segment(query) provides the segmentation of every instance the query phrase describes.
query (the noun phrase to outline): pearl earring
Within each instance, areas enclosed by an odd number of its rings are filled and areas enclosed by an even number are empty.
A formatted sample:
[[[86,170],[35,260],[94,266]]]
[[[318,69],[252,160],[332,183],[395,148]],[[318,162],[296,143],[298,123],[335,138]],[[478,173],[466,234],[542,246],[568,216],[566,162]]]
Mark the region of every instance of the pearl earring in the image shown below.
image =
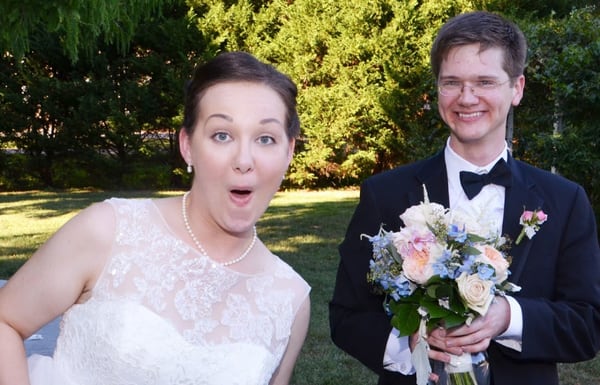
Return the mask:
[[[191,164],[188,164],[187,167],[187,173],[192,173],[193,169]]]

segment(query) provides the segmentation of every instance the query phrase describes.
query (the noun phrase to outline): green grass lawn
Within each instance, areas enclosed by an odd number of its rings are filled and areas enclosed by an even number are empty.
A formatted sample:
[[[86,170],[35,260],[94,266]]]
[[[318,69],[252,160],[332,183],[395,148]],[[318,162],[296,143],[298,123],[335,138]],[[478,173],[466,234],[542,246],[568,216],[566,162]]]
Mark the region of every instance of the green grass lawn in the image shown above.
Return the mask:
[[[333,289],[338,259],[337,246],[341,240],[358,198],[358,191],[294,191],[277,193],[270,207],[257,226],[260,237],[271,250],[294,267],[311,285],[312,314],[309,334],[298,362],[292,383],[296,385],[367,385],[376,383],[375,376],[356,361],[335,347],[329,337],[328,314],[327,306]],[[40,244],[46,240],[55,230],[81,209],[92,203],[112,196],[129,197],[154,197],[177,194],[182,192],[113,192],[70,191],[66,192],[46,192],[0,193],[0,278],[9,278]],[[560,365],[561,385],[600,385],[600,358],[588,362],[572,365]]]

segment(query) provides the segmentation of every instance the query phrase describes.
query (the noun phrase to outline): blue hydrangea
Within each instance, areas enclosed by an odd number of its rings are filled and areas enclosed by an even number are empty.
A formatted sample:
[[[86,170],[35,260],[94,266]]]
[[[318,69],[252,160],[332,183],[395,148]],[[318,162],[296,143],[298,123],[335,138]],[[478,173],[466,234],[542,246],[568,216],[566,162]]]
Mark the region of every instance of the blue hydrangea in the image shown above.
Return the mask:
[[[461,273],[465,272],[469,274],[473,273],[473,266],[475,262],[475,258],[477,258],[473,255],[464,255],[462,265],[457,269],[457,273],[455,277],[459,277]]]
[[[477,273],[480,279],[485,280],[491,280],[495,273],[495,269],[491,266],[487,264],[479,264],[477,267]]]
[[[448,237],[451,239],[455,240],[456,242],[463,243],[466,241],[467,237],[467,233],[465,227],[460,228],[455,224],[450,224],[448,230]]]
[[[388,238],[384,235],[379,234],[369,238],[373,248],[373,254],[375,259],[380,259],[384,257],[384,253],[386,252],[390,242]]]
[[[445,249],[442,255],[437,262],[432,265],[433,272],[442,278],[446,278],[450,277],[451,272],[449,268],[451,259],[451,252]]]
[[[409,296],[412,292],[412,290],[411,285],[409,281],[404,275],[399,275],[396,279],[392,281],[394,290],[393,294],[397,294],[400,297],[405,297]],[[398,299],[394,298],[396,300],[400,299],[398,297]]]

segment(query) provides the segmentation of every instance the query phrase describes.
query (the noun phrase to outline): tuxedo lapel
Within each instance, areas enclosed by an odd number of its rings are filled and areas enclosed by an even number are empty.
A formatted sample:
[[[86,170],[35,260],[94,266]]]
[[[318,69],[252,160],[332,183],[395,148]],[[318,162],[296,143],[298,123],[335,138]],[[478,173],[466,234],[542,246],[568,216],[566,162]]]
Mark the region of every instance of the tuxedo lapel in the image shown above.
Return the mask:
[[[541,208],[544,200],[533,191],[534,184],[528,178],[526,173],[519,163],[509,156],[508,163],[512,173],[512,186],[506,188],[504,213],[502,234],[508,236],[513,242],[510,254],[512,257],[512,261],[510,269],[512,274],[510,280],[517,285],[524,266],[532,243],[527,237],[523,238],[519,245],[514,244],[522,228],[519,222],[520,218],[524,210],[533,210]]]
[[[419,189],[409,193],[410,205],[416,205],[423,201],[423,190],[422,185],[426,186],[428,195],[431,202],[439,203],[445,207],[449,207],[448,182],[447,174],[443,150],[426,161],[425,161],[421,169],[417,172],[416,176],[420,183]]]

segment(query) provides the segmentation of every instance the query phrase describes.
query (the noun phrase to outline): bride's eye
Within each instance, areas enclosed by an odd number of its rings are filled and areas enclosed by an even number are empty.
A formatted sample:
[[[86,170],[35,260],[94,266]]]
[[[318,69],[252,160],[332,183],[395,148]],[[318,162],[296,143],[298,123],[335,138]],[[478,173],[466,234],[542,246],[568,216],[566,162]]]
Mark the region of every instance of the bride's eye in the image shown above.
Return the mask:
[[[231,140],[231,138],[229,134],[225,132],[218,132],[214,134],[213,137],[217,142],[225,142],[229,140]]]
[[[271,136],[265,135],[261,136],[256,140],[261,144],[264,145],[272,144],[275,143],[275,139]]]

